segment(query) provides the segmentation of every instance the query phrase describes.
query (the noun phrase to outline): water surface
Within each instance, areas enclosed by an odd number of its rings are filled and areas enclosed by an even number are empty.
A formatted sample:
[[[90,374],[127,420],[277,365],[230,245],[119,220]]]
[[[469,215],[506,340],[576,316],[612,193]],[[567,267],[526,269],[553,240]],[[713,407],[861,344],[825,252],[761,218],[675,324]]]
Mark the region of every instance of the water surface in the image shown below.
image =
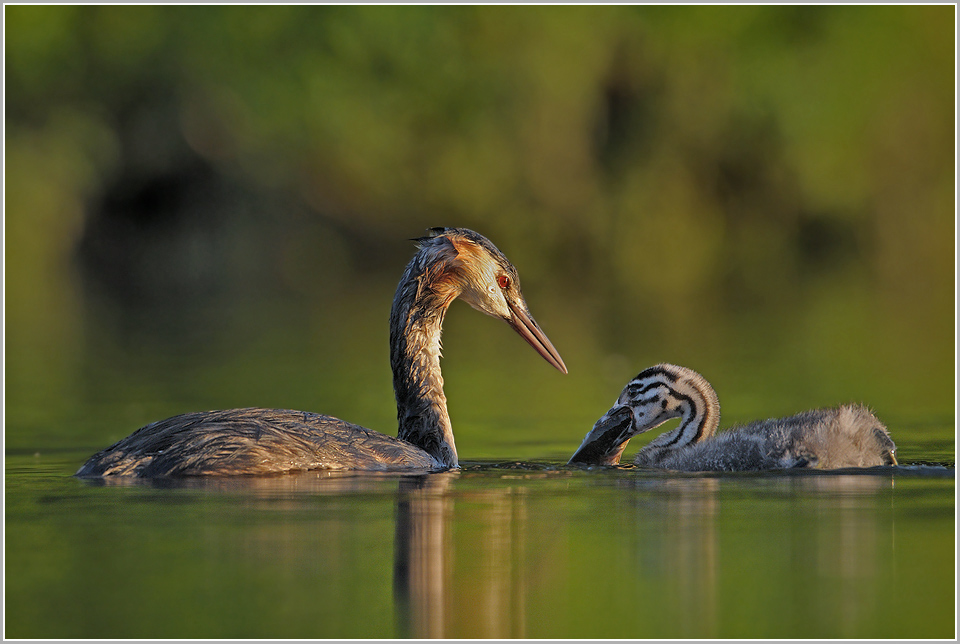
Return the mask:
[[[328,302],[282,304],[257,300],[122,311],[67,287],[42,321],[8,324],[5,393],[5,635],[14,638],[318,638],[443,637],[612,638],[721,637],[732,638],[953,637],[955,620],[955,505],[953,392],[894,370],[869,368],[875,343],[861,340],[856,351],[838,354],[816,337],[804,342],[756,333],[752,315],[710,322],[710,334],[642,335],[636,341],[643,349],[605,346],[600,328],[567,304],[528,294],[534,314],[571,368],[567,377],[553,370],[507,327],[455,303],[445,322],[443,374],[463,469],[424,476],[315,473],[257,479],[155,481],[138,484],[100,484],[71,477],[85,458],[148,422],[188,411],[257,405],[324,412],[394,435],[397,423],[389,371],[386,322],[395,276],[382,285]],[[866,472],[681,475],[630,468],[568,468],[563,464],[631,376],[662,359],[698,368],[716,385],[723,410],[721,426],[854,400],[865,401],[890,428],[902,466]],[[657,432],[632,440],[628,456]]]
[[[422,475],[317,472],[266,478],[156,480],[138,483],[85,481],[69,477],[76,455],[7,454],[6,633],[7,637],[77,638],[339,638],[419,637],[636,638],[694,637],[827,638],[952,637],[954,626],[954,469],[942,466],[905,466],[835,473],[671,474],[631,468],[576,468],[541,462],[466,462],[460,471]]]

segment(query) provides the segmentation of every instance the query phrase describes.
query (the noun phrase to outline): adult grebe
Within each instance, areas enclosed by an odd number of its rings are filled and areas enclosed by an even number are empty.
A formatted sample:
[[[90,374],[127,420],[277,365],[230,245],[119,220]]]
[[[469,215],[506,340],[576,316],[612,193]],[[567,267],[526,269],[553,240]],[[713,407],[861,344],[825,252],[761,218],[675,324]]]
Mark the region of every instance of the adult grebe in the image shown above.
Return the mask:
[[[332,417],[309,412],[256,408],[189,413],[152,423],[91,457],[75,474],[80,477],[125,476],[244,475],[320,469],[387,470],[440,470],[459,466],[440,370],[442,320],[451,302],[459,296],[477,310],[507,322],[556,369],[568,373],[560,355],[532,317],[522,295],[516,269],[490,241],[475,232],[460,228],[433,228],[428,236],[416,240],[419,249],[406,267],[397,289],[390,316],[391,361],[400,428],[395,438]]]
[[[714,435],[719,423],[720,411],[716,392],[701,375],[687,368],[669,364],[660,364],[643,371],[625,387],[614,406],[597,421],[569,462],[576,463],[617,465],[629,439],[672,418],[681,418],[680,426],[653,439],[635,458],[636,465],[683,471],[730,471],[799,468],[826,469],[896,465],[895,446],[883,424],[863,405],[844,405],[836,408],[811,410],[790,417],[759,421]]]

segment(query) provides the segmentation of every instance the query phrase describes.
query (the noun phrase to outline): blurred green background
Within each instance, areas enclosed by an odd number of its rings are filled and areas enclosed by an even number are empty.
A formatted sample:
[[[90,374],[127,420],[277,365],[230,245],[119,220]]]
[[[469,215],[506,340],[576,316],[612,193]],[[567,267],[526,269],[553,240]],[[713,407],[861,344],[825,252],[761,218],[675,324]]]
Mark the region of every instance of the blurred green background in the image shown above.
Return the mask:
[[[449,579],[438,613],[451,619],[450,635],[721,636],[943,636],[950,633],[955,486],[953,468],[926,474],[908,468],[862,476],[672,477],[630,470],[482,469],[485,459],[564,463],[631,376],[665,360],[697,369],[718,388],[722,425],[851,401],[867,402],[890,428],[901,463],[955,460],[955,6],[5,6],[5,552],[9,635],[33,637],[405,635],[388,624],[405,609],[390,594],[401,503],[423,501],[423,535],[447,535],[432,553]],[[397,423],[388,358],[388,316],[396,283],[425,228],[463,225],[487,236],[516,264],[530,308],[569,366],[569,376],[554,371],[506,326],[455,303],[446,318],[442,365],[463,471],[429,477],[450,490],[410,497],[394,479],[289,477],[170,489],[97,487],[68,477],[88,456],[148,422],[187,411],[260,405],[319,411],[392,434]]]
[[[724,424],[860,399],[890,425],[901,458],[953,459],[955,238],[954,6],[417,7],[5,6],[5,306],[6,443],[8,451],[45,452],[99,449],[148,421],[187,410],[259,405],[324,411],[393,434],[396,425],[387,349],[387,318],[395,284],[414,247],[408,240],[430,226],[468,226],[489,237],[517,265],[532,312],[568,363],[569,377],[554,372],[505,327],[455,304],[446,322],[444,372],[461,458],[567,457],[633,374],[664,360],[697,368],[719,389]]]

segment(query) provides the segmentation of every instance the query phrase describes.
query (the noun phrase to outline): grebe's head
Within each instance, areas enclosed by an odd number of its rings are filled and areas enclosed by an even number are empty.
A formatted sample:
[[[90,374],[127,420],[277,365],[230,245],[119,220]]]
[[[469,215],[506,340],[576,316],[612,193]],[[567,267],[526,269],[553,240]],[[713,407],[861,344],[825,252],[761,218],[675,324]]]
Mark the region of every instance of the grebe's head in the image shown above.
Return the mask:
[[[566,374],[567,370],[560,355],[535,321],[522,295],[518,274],[515,268],[493,243],[478,233],[464,228],[432,228],[429,236],[416,240],[422,248],[437,243],[448,242],[455,253],[455,269],[436,278],[445,282],[456,294],[473,308],[486,314],[504,320],[546,360],[557,369]]]

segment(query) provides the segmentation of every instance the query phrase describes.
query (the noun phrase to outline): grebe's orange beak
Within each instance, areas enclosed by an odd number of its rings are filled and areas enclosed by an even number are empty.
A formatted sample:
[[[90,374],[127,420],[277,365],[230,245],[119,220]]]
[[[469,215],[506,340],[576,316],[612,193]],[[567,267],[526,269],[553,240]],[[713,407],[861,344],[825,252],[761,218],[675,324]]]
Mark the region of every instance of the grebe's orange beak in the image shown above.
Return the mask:
[[[511,317],[506,319],[507,323],[537,351],[548,362],[564,374],[569,373],[560,355],[546,335],[541,330],[529,312],[522,304],[513,301],[509,296],[506,300],[511,312]]]

